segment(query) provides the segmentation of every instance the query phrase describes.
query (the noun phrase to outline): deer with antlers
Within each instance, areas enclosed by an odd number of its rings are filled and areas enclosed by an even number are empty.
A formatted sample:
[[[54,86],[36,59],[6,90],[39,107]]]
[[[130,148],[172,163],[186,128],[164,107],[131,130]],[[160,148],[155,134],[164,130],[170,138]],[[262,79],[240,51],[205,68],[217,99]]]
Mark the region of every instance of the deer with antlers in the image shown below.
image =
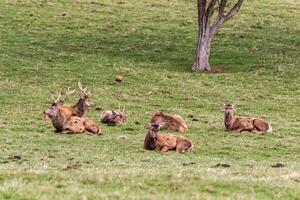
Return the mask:
[[[156,123],[151,123],[149,126],[149,130],[147,134],[146,135],[144,142],[144,148],[147,150],[158,150],[162,152],[166,152],[169,151],[174,150],[179,153],[182,153],[187,152],[192,150],[193,148],[192,142],[185,138],[184,137],[171,134],[160,134],[160,125]]]
[[[100,116],[100,120],[102,123],[106,123],[106,124],[114,126],[115,125],[119,124],[123,125],[127,123],[127,117],[125,115],[125,107],[123,107],[122,111],[121,109],[119,104],[119,108],[120,109],[112,110],[103,111]]]
[[[62,99],[61,101],[62,94],[61,93],[57,93],[57,98],[54,98],[52,94],[52,96],[53,102],[49,108],[44,111],[44,119],[48,119],[47,118],[51,119],[53,125],[57,132],[72,134],[73,133],[79,133],[96,134],[100,134],[101,132],[100,128],[99,127],[95,122],[90,119],[86,118],[81,118],[77,116],[70,115],[70,111],[67,109],[62,108],[64,104]]]
[[[253,133],[260,132],[272,132],[272,128],[270,124],[264,120],[260,118],[244,117],[236,117],[234,116],[235,106],[234,104],[227,104],[221,103],[221,106],[224,110],[225,117],[224,118],[224,122],[226,130],[231,131],[241,132],[246,131]]]
[[[160,125],[160,129],[175,131],[184,132],[188,131],[188,127],[184,120],[178,115],[171,115],[165,114],[162,112],[156,112],[152,118],[150,122],[152,123],[156,123]]]
[[[83,88],[82,84],[79,82],[78,81],[78,86],[80,90],[80,97],[76,104],[72,105],[65,104],[61,107],[67,111],[65,112],[67,112],[74,116],[77,116],[82,117],[87,109],[90,107],[96,106],[95,105],[95,104],[90,98],[90,92],[86,92],[87,87]],[[71,91],[70,92],[68,87],[67,95],[73,94],[72,93],[76,90]]]

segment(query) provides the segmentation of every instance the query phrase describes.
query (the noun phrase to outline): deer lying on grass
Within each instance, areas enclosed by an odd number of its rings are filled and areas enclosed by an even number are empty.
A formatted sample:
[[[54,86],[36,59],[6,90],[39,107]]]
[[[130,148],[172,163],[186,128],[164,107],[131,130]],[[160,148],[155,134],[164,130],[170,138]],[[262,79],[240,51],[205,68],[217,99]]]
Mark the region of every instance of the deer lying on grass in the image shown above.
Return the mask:
[[[96,134],[100,134],[101,132],[100,128],[99,127],[95,122],[90,119],[86,118],[81,118],[77,116],[70,116],[69,110],[63,109],[62,110],[63,102],[60,98],[61,98],[61,94],[59,93],[57,98],[55,100],[52,94],[52,96],[53,102],[49,108],[44,111],[44,117],[45,119],[50,118],[54,127],[56,130],[56,132],[67,133],[67,134],[78,133]]]
[[[224,123],[226,128],[226,130],[231,131],[241,132],[246,131],[253,133],[260,132],[272,132],[272,128],[269,123],[260,118],[242,117],[234,117],[235,105],[233,104],[226,104],[222,103],[221,106],[223,107],[225,115]]]
[[[83,88],[81,83],[79,82],[78,81],[78,86],[80,90],[80,98],[76,104],[74,105],[63,104],[62,109],[66,109],[66,112],[69,112],[71,115],[76,116],[82,117],[87,109],[90,107],[96,106],[95,105],[95,103],[90,100],[90,91],[88,94],[86,91],[87,87]],[[76,90],[70,91],[69,92],[69,87],[67,93],[69,95],[73,93]]]
[[[113,125],[113,126],[117,124],[121,124],[123,125],[127,123],[127,119],[124,112],[125,108],[123,106],[122,112],[119,105],[119,109],[113,110],[111,110],[103,111],[100,116],[100,119],[102,123],[105,123],[109,125]]]
[[[191,151],[193,147],[192,142],[185,138],[184,137],[171,134],[160,134],[160,125],[156,123],[151,123],[147,134],[144,141],[144,148],[147,150],[158,150],[162,152],[168,152],[166,151],[174,150],[179,153],[183,153],[189,151]]]
[[[163,129],[167,130],[183,132],[189,131],[187,125],[181,117],[177,115],[169,115],[165,114],[162,112],[156,112],[152,118],[150,122],[152,123],[156,123],[160,125],[160,129],[163,130]]]

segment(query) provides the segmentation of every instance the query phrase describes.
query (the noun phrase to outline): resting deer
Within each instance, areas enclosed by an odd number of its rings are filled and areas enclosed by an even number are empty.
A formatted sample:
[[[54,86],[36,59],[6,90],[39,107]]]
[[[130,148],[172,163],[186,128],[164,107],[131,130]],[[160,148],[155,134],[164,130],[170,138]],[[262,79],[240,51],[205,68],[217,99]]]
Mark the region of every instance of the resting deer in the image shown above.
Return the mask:
[[[55,100],[52,94],[52,96],[53,102],[49,108],[44,111],[44,117],[45,119],[50,118],[54,127],[56,130],[56,132],[69,133],[67,134],[76,133],[82,133],[86,132],[88,134],[100,134],[101,131],[98,125],[93,121],[87,118],[81,118],[77,116],[70,116],[69,110],[63,109],[62,110],[63,102],[60,98],[61,98],[61,94],[59,93],[57,98]]]
[[[86,91],[87,87],[83,88],[82,84],[79,82],[78,81],[78,86],[80,90],[80,98],[76,104],[75,105],[71,105],[65,104],[61,107],[69,111],[66,111],[75,116],[77,116],[82,117],[87,109],[90,107],[96,106],[95,105],[95,103],[90,100],[90,92],[87,93]],[[75,91],[69,91],[69,87],[67,93],[69,95]]]
[[[144,142],[144,148],[148,150],[158,150],[162,152],[168,152],[166,151],[174,150],[179,153],[183,153],[189,151],[191,151],[193,147],[192,142],[185,138],[184,137],[171,134],[160,134],[160,125],[156,123],[151,123],[149,129],[148,133],[146,135]]]
[[[169,115],[165,114],[162,112],[156,112],[152,118],[150,122],[153,123],[157,123],[160,125],[160,129],[163,130],[163,129],[167,130],[183,132],[189,131],[187,125],[181,117],[177,115]]]
[[[114,110],[110,110],[104,111],[101,113],[100,119],[102,123],[107,123],[105,124],[112,125],[121,124],[123,125],[127,123],[127,119],[124,112],[125,108],[123,106],[122,112],[119,105],[119,109]]]
[[[224,122],[226,129],[226,130],[231,131],[241,132],[246,131],[253,133],[260,132],[272,132],[272,128],[269,123],[264,120],[260,118],[242,117],[234,117],[235,105],[233,104],[226,104],[222,103],[221,106],[223,107],[225,115]]]

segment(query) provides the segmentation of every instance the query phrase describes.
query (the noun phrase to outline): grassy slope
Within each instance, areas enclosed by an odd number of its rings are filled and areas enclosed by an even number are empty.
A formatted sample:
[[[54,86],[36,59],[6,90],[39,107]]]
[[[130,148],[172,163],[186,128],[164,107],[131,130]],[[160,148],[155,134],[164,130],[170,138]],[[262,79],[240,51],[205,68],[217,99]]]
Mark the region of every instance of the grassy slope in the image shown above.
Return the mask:
[[[254,0],[245,3],[241,13],[221,29],[213,43],[211,62],[213,66],[225,66],[227,74],[191,74],[188,67],[193,63],[196,37],[196,17],[195,2],[183,0],[161,1],[131,0],[125,1],[105,0],[94,4],[84,1],[0,1],[0,167],[0,199],[83,199],[110,198],[155,199],[186,198],[215,198],[268,199],[272,198],[299,199],[300,159],[299,95],[300,80],[299,35],[300,6],[297,0]],[[48,105],[50,95],[48,89],[75,87],[78,80],[88,85],[98,108],[105,109],[116,107],[120,103],[126,106],[129,122],[125,127],[102,127],[104,134],[100,137],[92,137],[85,135],[57,135],[50,124],[41,120],[41,113]],[[191,127],[187,137],[193,141],[196,150],[187,154],[149,152],[143,150],[144,127],[153,112],[163,110],[181,115]],[[266,117],[272,124],[274,132],[266,136],[224,132],[223,116],[218,106],[221,101],[237,103],[239,107],[237,114]],[[114,84],[113,79],[116,74],[124,75],[125,81],[121,84]],[[230,169],[209,168],[218,163],[227,163],[231,165]],[[86,115],[97,120],[100,111],[90,110]],[[270,168],[277,161],[287,165],[282,168]],[[199,121],[188,120],[188,114],[193,114]],[[119,134],[127,136],[127,140],[118,139]],[[68,102],[74,102],[78,96],[73,96]],[[77,169],[64,170],[70,165]],[[19,160],[12,156],[22,156]]]

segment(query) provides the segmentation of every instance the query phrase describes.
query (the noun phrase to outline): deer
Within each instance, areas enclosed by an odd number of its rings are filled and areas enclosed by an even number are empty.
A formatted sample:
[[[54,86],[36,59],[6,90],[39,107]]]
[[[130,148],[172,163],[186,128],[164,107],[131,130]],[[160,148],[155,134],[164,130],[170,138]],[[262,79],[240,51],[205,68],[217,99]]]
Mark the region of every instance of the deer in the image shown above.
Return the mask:
[[[79,82],[78,81],[78,86],[80,90],[80,97],[76,104],[72,105],[64,104],[62,107],[62,109],[66,109],[71,115],[75,116],[82,117],[87,109],[90,107],[96,106],[95,105],[95,104],[90,98],[90,92],[87,93],[86,91],[87,87],[83,88],[82,84]],[[76,90],[70,91],[69,92],[69,87],[67,93],[69,95],[73,93]]]
[[[152,123],[158,123],[159,121],[160,129],[162,130],[166,130],[175,131],[184,132],[188,131],[188,127],[184,120],[178,115],[172,115],[164,114],[164,113],[160,111],[161,112],[156,112],[153,116],[150,121]]]
[[[78,117],[79,116],[74,116],[70,115],[69,110],[65,109],[61,109],[64,104],[62,99],[61,101],[61,93],[57,93],[57,98],[55,99],[52,94],[52,98],[53,102],[52,102],[50,107],[44,111],[44,119],[51,119],[52,123],[52,124],[56,130],[54,130],[58,133],[65,133],[69,134],[78,133],[86,133],[92,135],[96,135],[94,134],[100,135],[101,131],[98,125],[93,121],[91,119]]]
[[[125,115],[125,107],[121,110],[119,104],[119,109],[113,110],[107,110],[102,112],[100,116],[100,121],[109,125],[114,126],[118,124],[125,125],[127,122],[127,117]]]
[[[190,151],[193,149],[193,145],[191,141],[190,141],[184,137],[171,134],[160,134],[160,124],[156,123],[150,123],[148,132],[146,135],[144,142],[144,149],[149,150],[158,150],[162,152],[172,151],[173,150],[177,152],[178,153],[182,153]]]
[[[244,117],[235,117],[234,115],[235,109],[235,105],[231,103],[227,104],[222,103],[220,104],[224,111],[224,116],[225,114],[224,121],[225,127],[227,131],[233,131],[240,132],[247,131],[252,133],[263,132],[269,133],[272,132],[272,128],[270,124],[264,120],[260,118]]]

